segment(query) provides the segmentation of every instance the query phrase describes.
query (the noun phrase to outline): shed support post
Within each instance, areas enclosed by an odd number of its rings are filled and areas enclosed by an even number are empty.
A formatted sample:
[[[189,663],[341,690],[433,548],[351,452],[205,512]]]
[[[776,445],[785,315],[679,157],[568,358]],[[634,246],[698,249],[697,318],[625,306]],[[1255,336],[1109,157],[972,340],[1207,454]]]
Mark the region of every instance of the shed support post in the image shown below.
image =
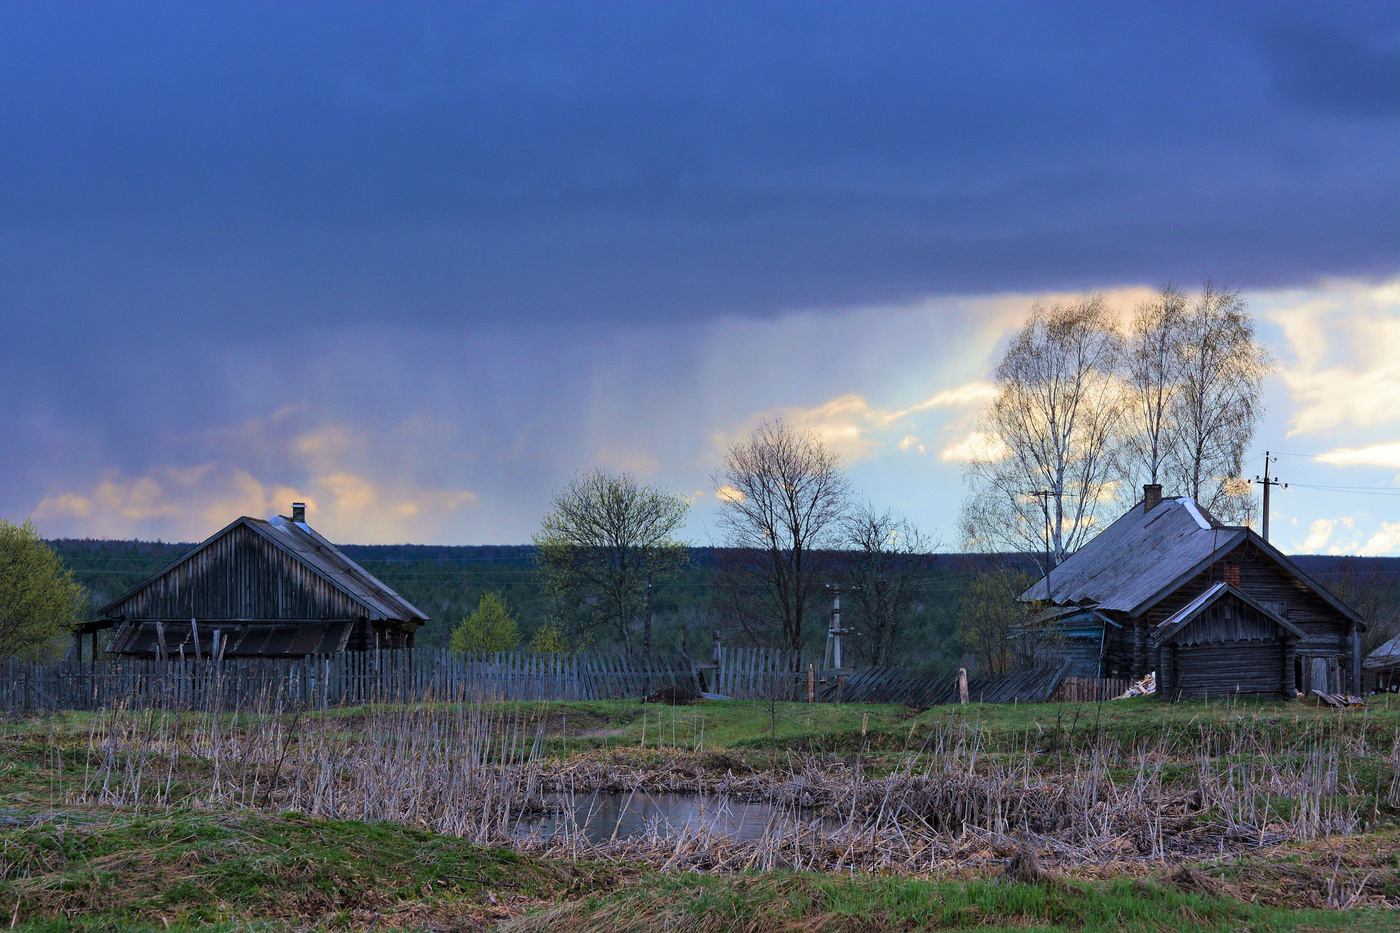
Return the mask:
[[[1133,649],[1131,678],[1136,681],[1146,674],[1146,620],[1140,617],[1133,620]]]
[[[1296,661],[1296,642],[1292,639],[1284,639],[1283,662],[1283,676],[1282,680],[1284,697],[1291,700],[1296,698],[1297,689],[1295,665]]]
[[[1343,681],[1345,693],[1360,695],[1362,691],[1360,680],[1358,640],[1354,623],[1349,626],[1345,640]]]

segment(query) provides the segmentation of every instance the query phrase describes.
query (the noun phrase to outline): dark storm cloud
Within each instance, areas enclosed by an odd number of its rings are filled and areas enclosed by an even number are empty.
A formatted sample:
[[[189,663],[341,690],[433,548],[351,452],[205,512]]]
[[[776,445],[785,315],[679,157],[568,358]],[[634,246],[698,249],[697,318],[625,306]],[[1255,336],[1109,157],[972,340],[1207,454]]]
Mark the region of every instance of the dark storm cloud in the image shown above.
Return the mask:
[[[1215,274],[1247,286],[1394,270],[1397,15],[1390,8],[1340,15],[1267,5],[1219,18],[1207,6],[804,4],[527,4],[292,8],[281,4],[232,6],[11,6],[0,17],[0,107],[8,143],[0,149],[0,218],[6,226],[10,298],[37,295],[46,312],[93,322],[119,314],[176,327],[211,319],[239,322],[481,318],[687,316],[900,299],[914,294],[1094,286]]]
[[[188,534],[171,502],[260,510],[290,490],[359,504],[364,516],[460,501],[455,540],[524,540],[549,488],[585,460],[674,471],[658,480],[704,484],[715,437],[761,410],[796,410],[887,386],[894,408],[971,380],[1014,314],[965,297],[1219,279],[1253,289],[1400,272],[1398,11],[1392,4],[1322,4],[506,3],[305,4],[0,4],[0,438],[0,515],[64,515],[66,533]],[[909,444],[945,444],[932,421]],[[905,487],[932,488],[916,470]]]

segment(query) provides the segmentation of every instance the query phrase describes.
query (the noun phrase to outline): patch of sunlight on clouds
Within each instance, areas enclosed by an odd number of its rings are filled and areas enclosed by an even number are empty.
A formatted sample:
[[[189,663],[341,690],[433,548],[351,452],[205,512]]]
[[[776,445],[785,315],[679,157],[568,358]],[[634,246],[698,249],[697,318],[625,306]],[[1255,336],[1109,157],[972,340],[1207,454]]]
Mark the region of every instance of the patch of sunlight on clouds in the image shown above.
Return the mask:
[[[306,501],[309,520],[328,537],[350,543],[394,543],[423,540],[423,533],[441,530],[460,509],[477,505],[479,496],[466,490],[414,489],[397,482],[386,484],[344,471],[310,479],[298,486],[262,482],[246,470],[205,464],[195,468],[160,468],[140,477],[108,476],[87,490],[61,492],[42,499],[32,512],[43,533],[52,536],[123,537],[138,536],[199,541],[241,515],[264,518],[290,511],[291,501]]]
[[[1400,550],[1400,522],[1389,523],[1382,521],[1380,530],[1375,533],[1355,552],[1363,556],[1377,556],[1395,553]]]
[[[715,494],[717,499],[724,502],[742,503],[746,497],[741,491],[730,485],[723,485],[716,490]]]
[[[817,435],[848,464],[875,457],[880,449],[890,444],[905,452],[913,448],[924,454],[927,448],[908,429],[913,426],[909,419],[912,414],[939,409],[951,410],[980,408],[994,393],[994,388],[986,382],[971,382],[937,392],[920,402],[900,410],[872,405],[863,395],[848,393],[811,408],[791,407],[752,414],[735,431],[716,433],[716,442],[722,449],[745,436],[763,418],[780,417],[792,424],[804,427]]]
[[[1378,284],[1339,281],[1325,282],[1314,288],[1250,294],[1251,303],[1261,310],[1262,316],[1282,329],[1289,351],[1279,373],[1295,404],[1288,436],[1320,432],[1340,427],[1369,428],[1400,422],[1400,279]]]
[[[1400,468],[1400,442],[1376,444],[1357,448],[1338,448],[1318,455],[1316,459],[1322,462],[1343,466],[1378,466]]]
[[[1010,451],[999,437],[980,431],[973,431],[965,437],[946,446],[939,453],[939,460],[947,462],[967,462],[977,459],[999,460],[1009,455]]]
[[[1332,520],[1319,518],[1313,521],[1309,529],[1309,534],[1300,545],[1295,545],[1296,549],[1303,553],[1319,553],[1326,547],[1331,538],[1336,522]]]

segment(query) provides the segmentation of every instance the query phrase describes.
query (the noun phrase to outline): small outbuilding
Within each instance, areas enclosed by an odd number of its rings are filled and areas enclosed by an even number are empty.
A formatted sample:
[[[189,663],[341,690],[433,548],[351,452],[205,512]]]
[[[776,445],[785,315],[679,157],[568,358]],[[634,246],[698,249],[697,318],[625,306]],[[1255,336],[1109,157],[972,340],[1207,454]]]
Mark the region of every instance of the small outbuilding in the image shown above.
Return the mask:
[[[1243,694],[1272,695],[1290,698],[1296,695],[1295,663],[1297,642],[1305,636],[1304,632],[1232,585],[1220,581],[1158,625],[1152,639],[1152,649],[1159,660],[1158,693],[1170,699],[1195,699]]]
[[[291,517],[238,518],[162,570],[103,608],[91,626],[116,628],[107,652],[120,656],[151,657],[201,656],[294,658],[342,651],[412,648],[416,629],[429,618],[307,525],[304,504],[294,502]]]
[[[1363,663],[1363,671],[1375,678],[1376,688],[1383,690],[1392,690],[1400,685],[1400,634],[1382,644],[1367,656]]]

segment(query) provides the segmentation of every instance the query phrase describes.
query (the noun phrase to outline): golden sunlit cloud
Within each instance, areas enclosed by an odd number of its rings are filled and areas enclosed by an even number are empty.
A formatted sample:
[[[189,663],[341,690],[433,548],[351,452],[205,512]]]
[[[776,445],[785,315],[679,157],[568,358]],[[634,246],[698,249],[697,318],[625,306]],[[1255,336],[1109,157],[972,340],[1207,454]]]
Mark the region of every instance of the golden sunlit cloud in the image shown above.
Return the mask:
[[[939,459],[946,462],[968,462],[975,459],[982,460],[999,460],[1009,455],[1010,451],[1001,439],[993,435],[979,431],[973,431],[964,438],[945,447],[939,453]]]
[[[1400,468],[1400,442],[1376,444],[1357,448],[1338,448],[1324,453],[1315,458],[1319,461],[1341,466],[1376,466]]]
[[[730,485],[723,485],[716,490],[715,494],[718,499],[723,502],[742,503],[746,498],[742,492],[736,488]]]
[[[344,471],[315,478],[298,487],[261,482],[246,470],[205,465],[195,470],[160,469],[141,477],[107,477],[87,490],[58,493],[44,498],[33,510],[35,521],[61,535],[78,526],[83,536],[126,537],[157,527],[161,535],[198,541],[241,515],[263,518],[289,513],[292,501],[306,501],[309,520],[331,539],[354,543],[394,543],[422,540],[451,522],[458,510],[477,505],[479,496],[466,490],[413,489],[397,484],[385,484]]]
[[[1367,428],[1400,422],[1400,280],[1378,285],[1344,282],[1325,283],[1317,289],[1261,295],[1258,302],[1266,306],[1265,317],[1283,328],[1292,359],[1281,367],[1280,374],[1296,405],[1288,436],[1319,432],[1340,427]]]

